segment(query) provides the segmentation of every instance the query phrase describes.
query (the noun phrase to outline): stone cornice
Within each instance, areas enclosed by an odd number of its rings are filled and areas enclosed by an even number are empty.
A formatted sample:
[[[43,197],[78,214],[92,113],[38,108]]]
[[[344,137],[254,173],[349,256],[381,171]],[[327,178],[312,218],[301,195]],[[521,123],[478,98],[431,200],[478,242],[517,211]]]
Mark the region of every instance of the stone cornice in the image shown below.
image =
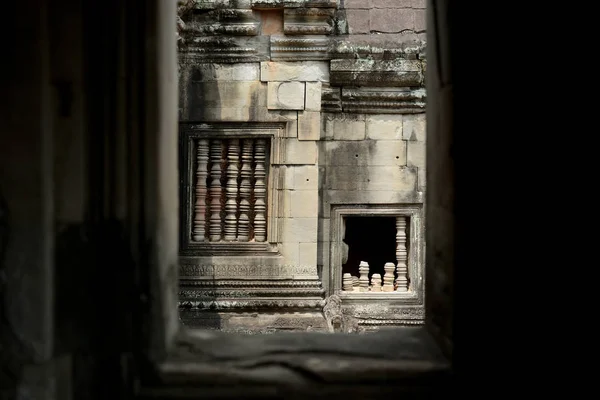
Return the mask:
[[[327,60],[331,59],[329,51],[330,41],[328,37],[323,35],[299,36],[271,35],[270,40],[271,60],[276,61],[300,61],[323,60]]]
[[[424,88],[413,89],[405,88],[379,88],[375,89],[371,88],[341,88],[341,108],[343,112],[378,113],[403,114],[410,113],[420,113],[425,112],[426,92]]]
[[[256,62],[269,60],[269,36],[263,36],[244,37],[226,36],[201,36],[191,39],[186,45],[185,49],[180,52],[180,61],[184,64],[188,62],[194,62],[201,63],[203,62],[222,63]]]
[[[408,60],[404,59],[386,60],[360,59],[337,59],[331,60],[330,71],[330,84],[333,86],[345,86],[358,87],[362,86],[373,87],[418,87],[424,85],[424,72],[422,60]]]

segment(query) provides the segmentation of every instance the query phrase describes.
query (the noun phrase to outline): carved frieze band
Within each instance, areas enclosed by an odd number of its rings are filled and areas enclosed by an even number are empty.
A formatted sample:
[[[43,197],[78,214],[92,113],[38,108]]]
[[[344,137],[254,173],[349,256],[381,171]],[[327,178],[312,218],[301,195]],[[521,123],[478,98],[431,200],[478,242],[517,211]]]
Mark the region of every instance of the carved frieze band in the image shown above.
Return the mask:
[[[335,11],[333,8],[291,8],[284,10],[284,33],[288,35],[325,35],[333,33],[333,19]]]
[[[269,36],[263,36],[243,37],[227,36],[197,36],[189,39],[185,48],[180,49],[180,64],[200,62],[229,63],[257,62],[270,60],[269,51]]]
[[[367,319],[368,320],[362,319],[358,319],[358,326],[371,326],[375,327],[384,326],[392,326],[415,325],[422,325],[426,324],[424,320],[418,320],[396,319],[385,319],[381,320]]]
[[[233,298],[257,298],[280,297],[317,297],[322,298],[324,293],[322,289],[318,288],[287,288],[239,289],[231,289],[224,288],[217,290],[214,289],[210,290],[206,289],[188,290],[183,289],[179,291],[179,297],[180,301],[193,300],[209,300]]]
[[[424,83],[424,69],[422,60],[410,60],[400,58],[392,60],[354,59],[339,59],[331,60],[330,65],[330,84],[333,86],[344,86],[355,87],[359,86],[376,87],[421,87]]]
[[[426,90],[422,88],[413,89],[407,88],[353,88],[323,87],[321,103],[322,111],[331,112],[384,114],[404,114],[421,113],[425,112],[426,100]]]
[[[326,36],[320,35],[308,36],[302,35],[294,36],[272,35],[270,40],[271,52],[271,60],[276,61],[300,61],[323,60],[329,60],[330,58],[328,50],[330,41]]]
[[[241,9],[229,8],[218,8],[196,13],[186,22],[185,27],[182,31],[181,34],[187,37],[192,37],[196,35],[241,35],[252,36],[260,34],[260,20],[254,11]]]
[[[373,89],[369,88],[351,89],[342,88],[341,93],[340,106],[342,112],[373,113],[389,113],[398,114],[421,113],[425,112],[426,100],[426,90],[423,88],[413,89],[405,88],[401,89],[389,88],[385,88]]]
[[[338,4],[338,0],[251,0],[251,5],[253,9],[270,9],[293,8],[318,8],[322,7],[327,8],[336,8]],[[220,1],[218,0],[211,0],[214,1]],[[227,0],[220,0],[225,1]]]
[[[207,301],[191,300],[179,302],[179,308],[185,308],[219,310],[233,310],[247,309],[251,310],[262,309],[272,309],[276,308],[280,311],[287,309],[321,309],[324,305],[326,300],[320,299],[305,299],[301,300],[283,299],[250,299],[248,300],[211,300]]]
[[[287,277],[300,276],[312,277],[317,275],[316,267],[306,266],[294,266],[278,265],[274,266],[264,265],[203,265],[183,264],[179,266],[179,277],[218,277],[222,278],[231,277],[272,277],[279,277],[283,278]]]
[[[377,302],[372,302],[371,304],[359,306],[347,306],[342,303],[342,313],[346,315],[351,315],[357,318],[365,320],[397,320],[401,319],[418,320],[423,320],[425,317],[425,311],[422,306],[404,307],[386,307],[376,303]]]
[[[195,279],[180,279],[180,287],[220,288],[219,287],[252,288],[301,288],[321,288],[321,283],[318,279],[310,280],[232,280],[219,280],[205,279],[201,280]]]

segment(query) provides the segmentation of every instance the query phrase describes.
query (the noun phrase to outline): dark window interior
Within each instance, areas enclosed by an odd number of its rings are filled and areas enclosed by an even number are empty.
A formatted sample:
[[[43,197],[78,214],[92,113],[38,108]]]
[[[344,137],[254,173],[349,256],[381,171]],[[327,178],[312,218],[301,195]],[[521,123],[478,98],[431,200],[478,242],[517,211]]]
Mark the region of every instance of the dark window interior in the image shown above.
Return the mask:
[[[379,273],[383,276],[385,271],[383,267],[386,262],[392,262],[396,264],[396,217],[377,217],[361,216],[359,217],[345,217],[346,227],[345,237],[343,241],[349,246],[347,262],[342,267],[342,273],[349,273],[355,276],[359,276],[358,268],[361,261],[365,261],[369,263],[370,267],[369,280],[373,273]]]

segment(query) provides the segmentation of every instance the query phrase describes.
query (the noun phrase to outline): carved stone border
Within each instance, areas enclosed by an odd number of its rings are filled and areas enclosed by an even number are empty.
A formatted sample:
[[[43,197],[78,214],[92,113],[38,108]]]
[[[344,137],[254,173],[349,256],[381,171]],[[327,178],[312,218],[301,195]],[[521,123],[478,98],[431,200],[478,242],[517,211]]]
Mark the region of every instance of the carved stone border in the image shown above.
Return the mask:
[[[278,179],[279,166],[274,164],[275,160],[279,159],[283,149],[286,126],[286,122],[278,122],[256,123],[252,122],[230,123],[223,123],[181,122],[180,127],[180,200],[181,208],[180,235],[180,256],[189,256],[232,255],[241,254],[277,254],[277,243],[279,242],[280,222],[278,207],[280,203],[276,195],[281,185],[281,179]],[[192,144],[194,140],[201,137],[209,138],[220,137],[263,137],[270,140],[270,147],[269,170],[267,186],[267,214],[268,218],[267,229],[267,240],[263,243],[196,243],[191,241],[190,234],[192,227],[193,211],[193,187],[188,183],[193,182],[194,148]]]
[[[330,255],[329,270],[323,273],[325,289],[329,295],[338,294],[342,300],[346,299],[354,301],[380,302],[424,305],[424,285],[425,281],[423,247],[424,241],[423,218],[423,205],[332,205],[330,228]],[[409,290],[405,292],[357,293],[342,291],[342,250],[343,218],[348,216],[379,217],[393,217],[404,216],[409,218],[409,234],[408,238],[410,245],[408,257],[408,272],[410,279]]]

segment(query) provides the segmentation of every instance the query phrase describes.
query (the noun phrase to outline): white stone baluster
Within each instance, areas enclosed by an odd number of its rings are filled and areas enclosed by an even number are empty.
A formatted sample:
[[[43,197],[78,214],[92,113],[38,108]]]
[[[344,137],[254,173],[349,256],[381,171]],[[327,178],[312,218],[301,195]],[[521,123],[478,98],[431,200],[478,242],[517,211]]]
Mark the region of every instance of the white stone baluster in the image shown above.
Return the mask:
[[[209,141],[206,139],[198,139],[196,148],[197,158],[197,162],[195,190],[194,217],[192,235],[192,240],[198,242],[206,241],[206,196],[208,192],[207,185],[208,170],[209,150]]]
[[[361,261],[359,265],[359,291],[362,292],[368,292],[369,290],[369,278],[368,276],[370,268],[368,263],[364,261]]]
[[[224,236],[224,240],[229,241],[234,241],[237,237],[237,224],[238,220],[236,214],[238,210],[237,204],[238,184],[240,150],[239,139],[231,139],[228,141],[227,158],[227,180],[225,189],[226,193],[225,213]]]
[[[249,217],[250,207],[250,201],[252,193],[252,182],[251,184],[252,175],[253,141],[250,139],[245,139],[242,141],[241,160],[241,169],[240,173],[241,179],[239,190],[240,197],[239,210],[238,241],[243,242],[249,241],[249,225],[250,221]]]
[[[382,291],[385,292],[393,292],[394,290],[394,272],[396,267],[394,263],[390,262],[384,264],[384,270],[385,272],[383,278],[383,284]]]
[[[266,172],[265,164],[266,158],[266,140],[262,139],[258,139],[256,142],[254,158],[255,162],[255,168],[254,173],[255,181],[254,192],[255,198],[254,209],[255,213],[254,220],[254,237],[257,242],[264,242],[266,238],[266,182],[265,184]]]
[[[222,171],[223,143],[220,139],[213,139],[210,144],[211,175],[210,196],[211,200],[210,209],[211,212],[209,230],[210,241],[220,241],[222,236],[221,210],[222,208],[222,196],[221,179]]]
[[[353,289],[353,281],[352,277],[350,273],[344,273],[342,279],[342,290],[345,291],[352,291]]]
[[[376,273],[374,273],[371,278],[371,283],[372,281],[371,287],[371,291],[374,292],[381,292],[382,290],[382,279],[380,274]]]
[[[406,217],[397,217],[396,222],[397,231],[396,236],[397,247],[396,248],[397,270],[396,287],[396,291],[404,292],[408,290],[408,279],[407,258],[406,235],[406,229],[407,221]]]

